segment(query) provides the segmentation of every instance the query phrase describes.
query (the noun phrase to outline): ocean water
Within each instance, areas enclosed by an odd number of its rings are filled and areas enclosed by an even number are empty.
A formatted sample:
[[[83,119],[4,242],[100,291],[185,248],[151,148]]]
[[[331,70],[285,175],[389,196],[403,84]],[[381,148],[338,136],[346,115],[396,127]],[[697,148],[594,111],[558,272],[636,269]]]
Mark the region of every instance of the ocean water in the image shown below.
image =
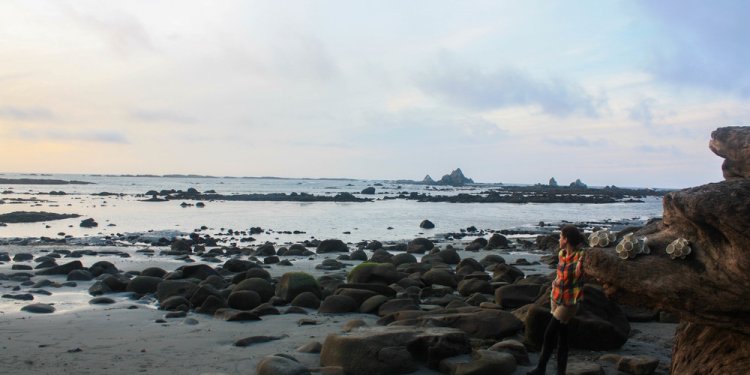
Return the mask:
[[[279,245],[313,238],[322,239],[335,238],[354,243],[364,240],[407,241],[419,236],[434,237],[474,226],[479,229],[494,230],[536,227],[539,222],[556,223],[564,220],[574,222],[641,221],[662,215],[661,198],[647,198],[644,203],[585,204],[430,203],[407,200],[382,200],[386,196],[405,191],[438,194],[476,193],[490,186],[460,188],[442,188],[438,191],[419,185],[407,185],[384,181],[275,179],[271,178],[127,177],[78,175],[49,175],[39,176],[4,174],[1,178],[37,178],[88,181],[93,185],[0,185],[0,213],[19,211],[40,211],[81,214],[81,217],[40,223],[12,224],[0,227],[0,238],[28,238],[73,236],[76,243],[97,244],[99,238],[112,234],[143,233],[154,231],[154,238],[185,235],[203,226],[209,228],[201,234],[226,233],[226,229],[247,230],[252,227],[262,227],[266,232],[254,236],[258,242],[271,241]],[[221,194],[254,193],[304,193],[330,195],[347,192],[357,195],[367,186],[376,186],[375,201],[356,203],[315,202],[263,202],[207,201],[204,208],[179,206],[183,201],[143,202],[145,191],[167,189],[186,190],[191,187],[201,191],[213,190]],[[125,252],[129,257],[104,254],[79,258],[86,268],[99,261],[110,261],[121,271],[136,271],[155,266],[171,271],[186,263],[174,257],[138,253],[146,244],[135,246],[94,246],[94,250]],[[78,282],[76,287],[51,288],[52,295],[34,294],[34,303],[52,303],[59,313],[104,308],[89,304],[88,289],[95,281]],[[519,268],[528,273],[548,273],[546,266],[535,263],[542,254],[536,252],[497,250],[477,254],[466,252],[459,245],[458,252],[462,258],[500,252],[510,264],[522,257],[536,265]],[[31,302],[2,298],[0,302],[0,316],[24,316],[20,309]],[[60,246],[48,245],[38,246],[0,246],[0,252],[31,252],[37,257]],[[326,256],[318,257],[292,257],[295,271],[316,272],[314,268]],[[109,295],[120,303],[133,304],[128,292]],[[34,276],[34,282],[45,279],[64,284],[66,276]],[[80,228],[79,223],[86,218],[92,218],[100,224],[95,228]],[[423,219],[430,219],[437,227],[428,231],[418,227]],[[271,276],[280,276],[288,267],[268,267]],[[0,273],[7,273],[16,262],[0,262]],[[137,301],[150,308],[157,308],[154,299]],[[98,196],[102,192],[124,194],[115,196]],[[66,195],[49,195],[51,191],[63,191]],[[1,282],[8,288],[19,283]],[[34,261],[20,263],[34,266]],[[303,231],[298,234],[281,232]],[[346,262],[353,266],[359,262]]]
[[[562,221],[581,222],[595,222],[629,220],[645,220],[662,215],[661,198],[649,197],[642,203],[584,204],[432,203],[407,200],[382,200],[384,196],[395,195],[400,192],[415,192],[445,195],[481,191],[491,186],[453,188],[444,186],[438,190],[421,185],[402,184],[386,181],[330,179],[222,178],[192,177],[144,177],[59,174],[51,175],[1,174],[1,178],[36,178],[85,181],[94,183],[89,185],[0,185],[1,196],[0,213],[16,211],[41,211],[79,214],[83,217],[42,223],[10,224],[0,228],[0,238],[46,236],[54,238],[62,236],[89,237],[121,233],[139,233],[153,231],[188,233],[202,226],[208,227],[207,233],[218,233],[223,229],[246,230],[252,227],[260,227],[269,232],[254,237],[260,241],[293,242],[313,238],[337,238],[345,241],[378,240],[383,241],[408,240],[420,236],[433,236],[474,226],[480,229],[495,230],[534,227],[540,222],[555,223]],[[209,201],[204,208],[179,206],[182,201],[142,202],[147,191],[167,189],[186,190],[191,187],[201,191],[214,190],[220,194],[261,193],[308,193],[318,195],[333,195],[343,192],[375,198],[374,202],[348,203],[324,202],[257,202]],[[94,218],[100,225],[95,228],[80,228],[79,223],[84,218]],[[423,219],[431,220],[437,227],[428,231],[418,227]],[[361,189],[375,185],[376,196],[360,195]],[[125,194],[121,196],[97,196],[102,192]],[[52,191],[64,191],[66,195],[48,195]],[[279,233],[303,231],[299,234]]]

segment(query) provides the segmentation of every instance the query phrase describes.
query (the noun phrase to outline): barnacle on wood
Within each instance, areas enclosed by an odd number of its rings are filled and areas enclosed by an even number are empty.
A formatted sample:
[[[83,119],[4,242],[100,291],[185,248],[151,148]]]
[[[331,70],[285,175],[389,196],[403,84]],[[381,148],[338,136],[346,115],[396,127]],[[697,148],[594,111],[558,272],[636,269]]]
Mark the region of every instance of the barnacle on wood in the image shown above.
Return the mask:
[[[666,253],[673,259],[679,258],[683,259],[692,252],[692,250],[687,239],[680,237],[669,244],[666,249]]]
[[[634,233],[627,233],[616,247],[616,251],[621,259],[631,259],[635,258],[639,254],[650,254],[650,249],[646,243],[647,239],[644,237],[640,239],[635,238]]]
[[[606,247],[616,239],[616,234],[612,233],[607,229],[596,231],[590,235],[588,240],[591,247]]]

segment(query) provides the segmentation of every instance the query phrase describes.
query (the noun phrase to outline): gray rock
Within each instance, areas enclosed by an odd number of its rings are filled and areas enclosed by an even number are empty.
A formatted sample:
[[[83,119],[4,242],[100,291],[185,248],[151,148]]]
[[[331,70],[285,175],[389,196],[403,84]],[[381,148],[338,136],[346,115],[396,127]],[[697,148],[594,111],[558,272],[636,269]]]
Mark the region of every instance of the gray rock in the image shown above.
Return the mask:
[[[101,281],[109,287],[113,291],[117,292],[121,292],[126,291],[127,286],[130,281],[127,276],[120,274],[106,274]]]
[[[274,336],[269,336],[261,335],[259,336],[251,336],[236,340],[233,345],[239,347],[245,347],[257,344],[262,343],[279,340],[288,337],[288,335]]]
[[[605,373],[603,369],[599,364],[591,362],[584,362],[574,361],[568,363],[566,370],[566,375],[604,375]]]
[[[517,308],[536,301],[540,295],[542,286],[538,284],[528,284],[526,285],[512,284],[497,288],[495,291],[495,303],[504,307],[505,308]]]
[[[367,255],[364,250],[359,249],[361,250],[356,250],[352,252],[349,256],[350,260],[362,261],[366,261],[367,259]]]
[[[74,270],[69,273],[68,272],[67,279],[69,281],[89,281],[93,279],[95,277],[89,271],[84,269],[79,269],[81,270]]]
[[[319,309],[321,301],[314,293],[310,292],[304,292],[297,295],[291,302],[291,306],[295,306],[313,309]]]
[[[420,307],[415,303],[413,299],[409,298],[400,298],[396,299],[389,300],[380,305],[378,309],[378,315],[382,317],[392,314],[399,311],[410,310],[420,310]]]
[[[617,364],[617,369],[628,374],[637,375],[653,375],[659,364],[659,360],[657,358],[645,355],[641,355],[639,356],[625,356],[620,359]]]
[[[417,358],[425,360],[428,366],[435,368],[442,359],[471,352],[468,338],[463,332],[452,329],[442,328],[427,328],[415,329],[411,327],[363,327],[343,335],[329,334],[323,344],[320,356],[320,366],[340,366],[345,373],[363,375],[398,374],[410,373],[418,369]]]
[[[618,305],[608,299],[602,291],[587,285],[584,289],[585,297],[576,315],[569,323],[570,336],[570,347],[576,348],[600,351],[613,350],[619,348],[627,341],[630,331],[630,326],[625,315]],[[536,303],[529,306],[525,319],[525,340],[532,347],[540,348],[546,327],[551,317],[548,307],[536,304],[540,303],[549,304],[548,292],[544,291]]]
[[[266,302],[270,300],[275,294],[274,286],[267,280],[260,278],[254,277],[243,280],[235,286],[231,291],[236,292],[244,290],[248,290],[256,292],[259,296],[262,302]]]
[[[524,273],[519,269],[513,266],[505,264],[495,264],[494,268],[492,269],[493,275],[492,281],[499,281],[512,283],[519,279],[524,278]]]
[[[359,306],[356,300],[348,296],[342,295],[332,295],[324,299],[319,308],[318,313],[342,313],[353,312],[357,311]]]
[[[494,293],[491,285],[488,281],[484,280],[476,279],[463,279],[458,285],[458,291],[460,295],[465,296],[470,296],[476,293],[489,294]]]
[[[435,224],[429,220],[425,219],[420,223],[419,227],[425,229],[431,229],[435,228]]]
[[[33,313],[38,313],[43,314],[52,313],[56,310],[55,309],[52,305],[48,304],[41,303],[37,303],[35,304],[27,305],[21,308],[21,310],[26,312]]]
[[[256,292],[252,290],[237,290],[239,291],[234,291],[228,296],[227,301],[228,306],[235,309],[242,310],[251,310],[258,306],[262,303],[260,295]]]
[[[305,353],[320,353],[320,352],[322,348],[322,344],[318,341],[314,341],[299,347],[295,350],[298,352]]]
[[[16,300],[29,301],[34,299],[34,295],[27,293],[23,294],[6,294],[2,295],[2,298],[12,299]]]
[[[64,264],[39,271],[36,272],[37,275],[66,275],[72,271],[77,270],[83,269],[83,266],[81,262],[76,260]]]
[[[419,237],[421,238],[416,238],[408,243],[406,252],[410,253],[424,253],[434,248],[434,243],[428,239]]]
[[[317,267],[314,268],[321,270],[338,270],[344,268],[345,266],[344,264],[336,260],[332,259],[326,259],[320,264],[315,266]]]
[[[477,309],[473,311],[444,314],[425,315],[420,318],[420,325],[425,326],[431,326],[450,327],[459,329],[476,338],[490,339],[498,339],[508,337],[517,333],[522,330],[524,326],[522,322],[509,312],[501,310]]]
[[[348,252],[349,250],[346,244],[342,241],[338,239],[328,239],[320,242],[315,251],[319,254],[323,253],[338,252]]]
[[[508,248],[509,244],[508,239],[503,235],[498,233],[494,233],[490,238],[485,248],[488,250],[493,249],[504,248]]]
[[[112,304],[116,302],[112,298],[106,297],[96,297],[89,300],[89,304],[97,305],[98,304]]]
[[[163,278],[167,273],[164,269],[157,267],[149,267],[141,271],[140,276],[150,276],[154,277]]]
[[[369,241],[365,247],[368,250],[375,250],[379,249],[383,247],[381,242],[376,240],[372,240],[374,241]]]
[[[478,237],[469,243],[465,248],[465,250],[470,251],[476,251],[482,249],[486,247],[488,243],[488,240],[482,237]]]
[[[120,272],[113,263],[106,261],[99,261],[90,266],[89,270],[94,277],[97,277],[103,274],[116,274]]]
[[[254,321],[261,320],[260,316],[254,312],[248,311],[244,311],[231,308],[219,308],[214,312],[213,317],[217,319],[228,321]]]
[[[147,276],[138,276],[129,281],[125,291],[134,292],[140,294],[152,293],[156,292],[159,284],[165,280],[157,277]]]
[[[274,247],[272,243],[267,243],[258,247],[255,251],[254,255],[258,257],[276,256],[276,252]]]
[[[97,227],[99,225],[98,224],[93,218],[89,218],[81,221],[81,222],[79,225],[80,227],[89,228]]]
[[[37,265],[34,269],[38,269],[49,268],[54,267],[58,265],[54,260],[44,260],[46,261],[42,261],[39,263]],[[40,259],[38,258],[34,261],[38,261]]]
[[[273,355],[264,357],[258,364],[256,368],[256,375],[308,375],[310,374],[309,370],[298,362],[285,356]]]
[[[458,284],[456,277],[452,272],[447,269],[438,268],[434,268],[422,275],[421,279],[428,285],[441,285],[446,286],[452,288],[456,288]]]
[[[183,278],[194,278],[198,279],[203,280],[210,276],[214,275],[221,276],[217,271],[210,266],[205,264],[197,264],[195,265],[188,265],[179,267],[177,270],[181,271]]]
[[[529,365],[530,361],[528,353],[526,348],[523,343],[516,340],[508,339],[496,343],[487,349],[490,350],[500,352],[504,352],[513,355],[517,363],[523,365]]]
[[[103,282],[101,281],[96,281],[88,290],[89,294],[93,296],[98,296],[104,294],[111,293],[113,292],[111,288]]]
[[[345,332],[350,332],[355,329],[362,327],[367,326],[367,324],[364,320],[360,319],[354,319],[347,321],[342,327],[342,331]]]
[[[485,350],[476,350],[472,355],[472,360],[467,363],[458,363],[455,369],[453,375],[512,375],[516,369],[517,365],[514,356],[508,353]]]
[[[321,298],[321,289],[316,279],[312,276],[303,272],[288,272],[283,275],[279,281],[276,288],[275,295],[284,299],[285,301],[290,302],[299,294],[305,292],[310,292]]]
[[[389,300],[389,298],[385,296],[381,295],[376,295],[363,302],[360,306],[360,313],[375,313],[379,310],[380,306]]]
[[[169,311],[189,311],[191,305],[189,301],[184,297],[179,295],[175,295],[160,301],[159,309]]]
[[[387,250],[381,248],[374,251],[370,258],[371,263],[372,262],[379,263],[386,263],[391,262],[391,261],[394,256],[395,255],[390,254]]]
[[[411,254],[407,253],[400,253],[395,255],[391,258],[391,262],[397,267],[402,264],[415,263],[417,263],[417,260],[415,256]]]
[[[194,292],[198,289],[198,285],[193,282],[185,280],[165,280],[157,285],[157,298],[160,302],[160,303],[169,298],[176,296],[182,297],[186,299],[192,296]]]
[[[33,255],[29,253],[18,253],[14,255],[13,260],[15,262],[19,262],[28,261],[33,259]]]
[[[445,249],[438,252],[436,256],[440,257],[445,264],[455,265],[460,263],[461,259],[455,249],[449,248],[450,249]]]

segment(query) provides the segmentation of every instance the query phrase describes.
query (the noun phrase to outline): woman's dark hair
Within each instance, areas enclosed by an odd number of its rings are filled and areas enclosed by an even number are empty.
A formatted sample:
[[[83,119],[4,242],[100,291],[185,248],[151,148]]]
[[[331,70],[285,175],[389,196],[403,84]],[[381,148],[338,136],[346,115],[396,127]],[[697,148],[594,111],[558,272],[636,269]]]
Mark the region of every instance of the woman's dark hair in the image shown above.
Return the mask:
[[[562,236],[567,239],[570,244],[574,247],[578,247],[580,245],[585,242],[585,238],[583,234],[579,230],[576,226],[572,225],[565,225],[561,230]]]

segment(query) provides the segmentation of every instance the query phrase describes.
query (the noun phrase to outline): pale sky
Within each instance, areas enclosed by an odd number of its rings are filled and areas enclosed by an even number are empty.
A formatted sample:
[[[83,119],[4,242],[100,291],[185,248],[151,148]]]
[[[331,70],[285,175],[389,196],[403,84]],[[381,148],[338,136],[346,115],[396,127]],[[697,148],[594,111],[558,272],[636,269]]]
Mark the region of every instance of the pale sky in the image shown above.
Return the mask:
[[[579,178],[589,185],[688,187],[721,180],[721,159],[707,148],[711,131],[721,126],[750,125],[750,1],[443,1],[337,1],[118,1],[4,0],[0,6],[0,172],[199,174],[224,176],[339,177],[370,179],[422,179],[427,173],[436,179],[458,167],[477,182],[545,183],[553,176],[563,185]]]

